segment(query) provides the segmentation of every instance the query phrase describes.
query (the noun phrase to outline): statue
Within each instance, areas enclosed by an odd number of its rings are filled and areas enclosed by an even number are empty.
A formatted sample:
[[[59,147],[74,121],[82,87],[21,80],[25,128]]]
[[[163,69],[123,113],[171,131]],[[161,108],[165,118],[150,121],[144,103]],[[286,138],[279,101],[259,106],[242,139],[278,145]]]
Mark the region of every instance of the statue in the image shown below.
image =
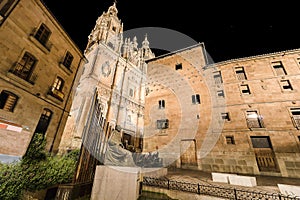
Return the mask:
[[[158,151],[146,153],[133,153],[125,148],[121,141],[121,135],[119,131],[115,130],[113,130],[111,135],[108,141],[107,149],[105,155],[104,161],[104,165],[115,166],[137,167],[151,168],[156,167],[162,167],[162,160],[159,156]]]
[[[123,166],[132,167],[136,167],[135,163],[133,159],[132,154],[129,150],[125,149],[121,141],[121,135],[119,131],[115,130],[113,130],[111,135],[108,141],[107,149],[105,155],[104,161],[104,165],[117,166]]]

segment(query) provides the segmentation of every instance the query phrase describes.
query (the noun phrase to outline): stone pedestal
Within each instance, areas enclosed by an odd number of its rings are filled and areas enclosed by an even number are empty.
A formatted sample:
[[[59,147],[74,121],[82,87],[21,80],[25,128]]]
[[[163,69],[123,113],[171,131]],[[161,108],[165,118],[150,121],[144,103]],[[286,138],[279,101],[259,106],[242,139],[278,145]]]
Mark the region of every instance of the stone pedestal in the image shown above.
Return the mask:
[[[131,167],[127,167],[107,166],[100,165],[97,166],[91,195],[91,200],[137,200],[139,196],[142,179],[141,172],[140,168]]]
[[[230,184],[234,185],[238,185],[243,186],[252,187],[257,186],[256,179],[256,177],[245,176],[237,175],[231,175],[230,174],[229,179]]]
[[[212,178],[213,182],[229,183],[229,176],[237,175],[236,174],[220,173],[218,173],[212,172],[214,173],[210,173],[212,174]]]
[[[293,185],[281,184],[277,184],[279,189],[282,194],[291,196],[295,196],[300,197],[300,186]]]

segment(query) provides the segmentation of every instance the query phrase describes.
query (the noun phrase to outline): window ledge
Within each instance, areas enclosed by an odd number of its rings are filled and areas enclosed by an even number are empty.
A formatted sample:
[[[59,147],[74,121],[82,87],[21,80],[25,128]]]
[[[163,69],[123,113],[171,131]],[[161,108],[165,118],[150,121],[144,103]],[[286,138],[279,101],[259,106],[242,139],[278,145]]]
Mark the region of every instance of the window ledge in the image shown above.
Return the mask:
[[[266,128],[248,128],[252,131],[266,131]]]
[[[31,41],[40,49],[44,52],[44,53],[49,54],[50,52],[51,47],[49,48],[46,47],[42,44],[32,35],[29,36],[30,41]]]
[[[167,136],[168,135],[166,130],[164,129],[160,129],[158,132],[158,136]]]
[[[7,77],[16,82],[26,87],[31,88],[32,88],[34,84],[32,84],[29,82],[25,80],[10,72],[7,72]]]
[[[69,75],[70,75],[74,72],[72,70],[68,68],[64,65],[62,65],[64,64],[60,62],[59,65],[62,70]]]
[[[281,89],[282,93],[294,93],[298,91],[296,90],[287,90]]]
[[[46,97],[50,100],[57,104],[62,105],[63,103],[64,102],[60,100],[50,94],[47,94]]]

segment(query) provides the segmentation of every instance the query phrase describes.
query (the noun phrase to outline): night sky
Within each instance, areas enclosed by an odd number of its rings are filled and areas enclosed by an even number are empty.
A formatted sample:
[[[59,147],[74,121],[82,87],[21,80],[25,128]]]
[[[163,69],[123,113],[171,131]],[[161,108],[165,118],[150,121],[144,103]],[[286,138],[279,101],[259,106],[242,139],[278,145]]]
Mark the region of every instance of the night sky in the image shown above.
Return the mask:
[[[298,7],[295,3],[281,2],[277,3],[273,2],[260,1],[259,3],[252,1],[240,1],[240,3],[225,1],[218,2],[214,0],[206,1],[194,1],[190,0],[180,1],[154,0],[117,0],[118,17],[124,23],[124,31],[144,27],[158,27],[170,29],[181,33],[189,37],[198,42],[203,42],[209,54],[215,62],[223,61],[231,59],[257,55],[274,52],[300,48],[299,15]],[[114,0],[86,0],[82,1],[66,0],[44,0],[45,4],[58,20],[69,35],[82,51],[85,49],[90,32],[94,28],[97,18],[113,4]],[[148,35],[149,42],[151,48],[151,35]]]

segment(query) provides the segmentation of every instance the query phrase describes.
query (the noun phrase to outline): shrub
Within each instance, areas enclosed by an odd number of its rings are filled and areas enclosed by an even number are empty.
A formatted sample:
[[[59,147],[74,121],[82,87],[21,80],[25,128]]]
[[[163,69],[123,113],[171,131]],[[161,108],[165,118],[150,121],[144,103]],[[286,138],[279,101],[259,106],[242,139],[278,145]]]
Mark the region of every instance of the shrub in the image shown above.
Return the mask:
[[[42,134],[35,134],[26,153],[20,162],[18,162],[7,164],[0,164],[0,199],[2,200],[19,199],[23,190],[35,191],[48,188],[48,187],[59,184],[67,183],[71,182],[75,171],[76,165],[77,160],[79,155],[79,150],[75,150],[65,155],[60,155],[52,156],[45,151],[46,140]]]

